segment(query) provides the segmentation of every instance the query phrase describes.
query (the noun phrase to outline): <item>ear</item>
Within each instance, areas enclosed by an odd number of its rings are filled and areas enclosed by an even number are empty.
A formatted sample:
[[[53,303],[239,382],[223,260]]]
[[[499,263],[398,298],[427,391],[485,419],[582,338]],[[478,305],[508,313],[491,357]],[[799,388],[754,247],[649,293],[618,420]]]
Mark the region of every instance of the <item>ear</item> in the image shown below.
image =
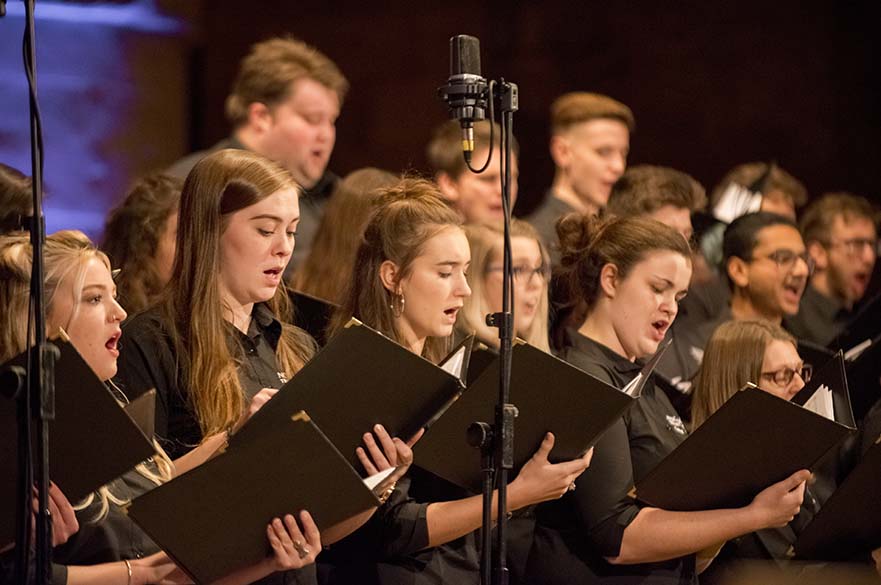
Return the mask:
[[[619,281],[619,272],[617,266],[608,262],[602,267],[599,280],[601,289],[607,298],[615,298]]]
[[[726,268],[728,274],[731,280],[737,287],[744,288],[748,286],[749,280],[749,267],[747,262],[738,257],[731,257],[728,261]]]
[[[551,137],[550,144],[550,153],[556,167],[563,169],[568,167],[571,156],[570,153],[570,148],[569,139],[563,135],[556,134]]]
[[[443,198],[447,201],[454,204],[458,202],[460,195],[457,182],[447,173],[442,171],[437,174],[436,181]]]
[[[807,249],[809,256],[814,260],[815,264],[816,270],[827,270],[829,263],[829,257],[828,252],[820,242],[816,241],[813,241],[808,244]]]
[[[252,102],[248,107],[248,125],[260,132],[266,132],[270,127],[273,119],[272,114],[268,107],[264,104],[260,102]]]
[[[399,272],[397,265],[388,259],[381,264],[379,272],[380,278],[384,287],[392,294],[396,294],[400,291]]]

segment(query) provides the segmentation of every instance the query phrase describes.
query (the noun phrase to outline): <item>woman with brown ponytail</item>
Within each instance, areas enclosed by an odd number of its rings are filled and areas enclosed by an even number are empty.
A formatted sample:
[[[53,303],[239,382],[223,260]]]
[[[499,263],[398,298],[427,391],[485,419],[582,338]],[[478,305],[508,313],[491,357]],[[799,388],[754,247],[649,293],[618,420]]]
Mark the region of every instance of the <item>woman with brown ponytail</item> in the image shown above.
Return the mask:
[[[641,506],[628,495],[635,478],[662,459],[680,440],[683,432],[668,401],[649,385],[636,405],[600,438],[591,467],[575,481],[576,489],[558,501],[541,504],[536,511],[537,524],[525,582],[532,584],[595,583],[697,583],[694,552],[761,527],[783,525],[798,513],[808,472],[803,470],[759,493],[750,505],[740,509],[676,512]],[[577,329],[569,329],[562,357],[585,371],[621,389],[640,371],[638,360],[653,355],[677,313],[677,303],[686,293],[691,273],[690,249],[684,238],[673,229],[654,220],[642,218],[601,219],[572,215],[558,223],[563,262],[563,275],[573,298],[584,300],[588,313]]]

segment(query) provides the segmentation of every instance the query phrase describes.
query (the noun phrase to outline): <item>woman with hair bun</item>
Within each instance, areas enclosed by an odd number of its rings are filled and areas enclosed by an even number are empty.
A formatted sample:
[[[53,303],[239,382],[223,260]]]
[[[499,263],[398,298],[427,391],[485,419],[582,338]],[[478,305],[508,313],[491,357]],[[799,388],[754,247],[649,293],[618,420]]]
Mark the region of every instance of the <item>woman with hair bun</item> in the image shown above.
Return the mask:
[[[558,501],[541,504],[536,511],[537,525],[524,581],[533,584],[596,583],[697,583],[694,552],[757,529],[785,524],[798,512],[809,473],[805,469],[759,493],[749,505],[740,509],[675,512],[639,505],[629,494],[635,480],[666,456],[684,437],[684,429],[663,394],[649,383],[637,403],[601,437],[591,467],[575,481],[576,489]],[[584,301],[588,314],[577,329],[568,329],[562,359],[621,389],[641,370],[638,360],[653,355],[676,316],[678,302],[685,295],[691,274],[691,253],[685,239],[673,229],[652,219],[630,217],[605,219],[571,215],[557,223],[562,253],[562,277],[572,298]]]

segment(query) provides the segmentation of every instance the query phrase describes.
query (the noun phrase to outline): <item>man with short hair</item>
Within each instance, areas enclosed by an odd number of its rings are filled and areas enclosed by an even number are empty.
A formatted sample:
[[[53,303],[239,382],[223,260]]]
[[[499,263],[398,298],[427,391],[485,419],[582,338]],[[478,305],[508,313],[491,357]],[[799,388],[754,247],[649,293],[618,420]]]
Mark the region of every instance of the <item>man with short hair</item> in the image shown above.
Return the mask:
[[[630,134],[635,130],[635,120],[630,108],[606,95],[583,92],[571,92],[560,97],[551,105],[551,129],[550,150],[556,169],[554,181],[544,201],[528,219],[540,234],[555,258],[559,255],[555,228],[557,219],[570,212],[595,214],[605,207],[614,184],[625,171],[630,144]]]
[[[800,223],[803,237],[816,268],[802,299],[798,314],[787,319],[786,326],[795,336],[826,346],[842,331],[851,317],[854,304],[864,297],[877,257],[878,240],[876,227],[877,213],[868,200],[848,193],[828,193],[813,203],[806,211]]]
[[[607,209],[610,213],[621,216],[648,216],[674,228],[690,241],[693,230],[691,218],[692,213],[703,209],[706,204],[706,195],[703,186],[689,175],[668,167],[649,165],[638,165],[627,169],[613,186],[608,201]]]
[[[247,149],[269,158],[288,170],[304,191],[300,199],[301,218],[298,229],[297,245],[288,268],[293,267],[307,255],[322,215],[324,205],[338,179],[326,169],[335,144],[337,120],[344,97],[348,90],[348,82],[333,61],[313,47],[291,37],[270,39],[253,45],[249,53],[242,61],[231,92],[226,101],[226,115],[232,125],[232,134],[209,149],[189,155],[172,165],[166,172],[170,175],[185,178],[196,162],[209,153],[225,148]]]
[[[435,178],[442,196],[459,212],[465,223],[501,226],[504,221],[500,180],[501,145],[500,126],[493,122],[492,141],[489,121],[482,121],[474,124],[475,149],[472,156],[471,166],[476,169],[483,168],[492,143],[492,158],[486,170],[477,174],[467,168],[463,157],[461,128],[457,121],[451,120],[438,127],[427,147],[427,158],[435,174]],[[511,179],[511,207],[516,201],[518,186],[518,165],[519,147],[516,140],[512,135]]]

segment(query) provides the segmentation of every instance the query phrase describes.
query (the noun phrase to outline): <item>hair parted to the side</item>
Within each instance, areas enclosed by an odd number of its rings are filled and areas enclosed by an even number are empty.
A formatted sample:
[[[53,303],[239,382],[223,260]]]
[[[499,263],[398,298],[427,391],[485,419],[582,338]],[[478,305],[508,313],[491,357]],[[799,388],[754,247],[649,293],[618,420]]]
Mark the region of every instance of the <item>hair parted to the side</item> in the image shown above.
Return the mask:
[[[487,325],[485,318],[491,311],[485,296],[485,280],[488,274],[488,268],[494,257],[501,258],[503,247],[503,231],[500,227],[483,225],[465,225],[465,231],[471,251],[471,261],[467,278],[472,294],[465,298],[463,307],[459,314],[456,325],[458,331],[466,335],[476,333],[477,337],[489,345],[495,345],[495,341],[498,337],[498,329]],[[529,344],[550,353],[548,335],[548,282],[544,280],[542,294],[530,329],[526,332],[514,332],[518,336],[522,336]],[[511,238],[524,237],[537,242],[545,265],[550,265],[549,257],[536,230],[528,223],[522,220],[512,219],[510,232]]]
[[[110,271],[110,260],[81,231],[63,230],[47,235],[44,246],[44,291],[46,302],[47,325],[55,329],[59,326],[67,328],[76,315],[82,296],[88,262],[96,258]],[[4,362],[21,353],[32,343],[35,335],[27,331],[30,293],[30,278],[33,261],[33,251],[27,232],[0,236],[0,305],[5,309],[0,315],[0,362]],[[115,495],[108,486],[103,486],[73,506],[75,510],[81,510],[97,500],[99,504],[97,512],[90,522],[98,522],[106,516],[110,502],[123,506],[129,501]],[[154,458],[156,465],[155,471],[142,462],[134,469],[158,486],[172,477],[172,464],[158,444],[154,441],[158,456]],[[60,323],[54,308],[62,283],[72,282],[73,311]],[[110,380],[104,380],[114,392],[121,394]],[[47,331],[52,336],[58,331]]]
[[[334,62],[317,49],[290,36],[272,38],[253,45],[248,55],[241,61],[238,73],[226,102],[226,115],[235,128],[247,122],[249,105],[253,103],[262,103],[271,108],[288,97],[293,82],[305,78],[311,79],[334,91],[342,104],[349,87],[349,83]]]
[[[648,217],[601,217],[574,213],[563,217],[557,224],[561,253],[561,262],[557,274],[568,302],[565,306],[574,307],[581,303],[588,314],[594,307],[600,295],[600,275],[603,267],[608,264],[616,265],[621,279],[626,278],[632,268],[652,252],[662,250],[679,253],[690,262],[691,254],[688,242],[673,228]]]
[[[728,400],[748,383],[760,385],[761,370],[767,345],[776,340],[788,342],[797,347],[795,338],[776,324],[766,320],[733,320],[721,324],[714,332],[705,349],[701,367],[695,377],[692,389],[691,425],[694,430],[702,424]]]
[[[143,177],[135,183],[123,201],[109,213],[105,226],[103,241],[101,247],[109,256],[114,266],[121,269],[116,281],[120,301],[131,315],[140,312],[158,300],[163,288],[154,260],[162,234],[171,215],[177,214],[183,180],[155,173]]]
[[[644,215],[652,213],[667,205],[687,209],[692,213],[703,209],[706,205],[706,195],[704,187],[688,174],[668,167],[649,165],[636,165],[628,168],[614,184],[607,205],[607,210],[614,215]]]
[[[750,188],[769,171],[769,165],[771,165],[770,172],[763,185],[763,194],[767,194],[777,191],[790,200],[795,209],[804,206],[808,200],[808,193],[803,183],[778,165],[765,162],[752,162],[739,165],[730,170],[714,188],[710,196],[710,206],[714,208],[732,182],[745,188]]]
[[[204,436],[210,435],[228,428],[238,420],[245,408],[244,395],[236,372],[237,364],[229,345],[229,332],[220,291],[220,241],[231,214],[256,203],[282,189],[300,189],[289,173],[273,162],[250,151],[227,149],[212,153],[198,162],[185,180],[181,197],[176,257],[167,295],[159,305],[171,327],[170,333],[185,380],[189,400]],[[291,305],[283,281],[267,304],[284,327],[276,352],[280,366],[289,378],[298,371],[314,352],[314,341],[303,331],[290,325]]]
[[[813,242],[818,242],[825,246],[829,246],[833,224],[837,217],[841,217],[845,225],[860,219],[869,220],[877,229],[879,221],[879,215],[878,211],[869,200],[863,197],[844,192],[825,193],[807,207],[799,222],[800,230],[806,245]]]
[[[459,123],[454,120],[449,120],[436,128],[426,148],[426,155],[430,166],[436,174],[444,173],[448,175],[454,180],[458,179],[466,169],[462,147],[462,131]],[[490,122],[485,120],[474,123],[475,155],[473,166],[482,166],[486,155],[479,157],[475,154],[490,145]],[[495,149],[501,148],[501,129],[498,123],[493,121],[492,144]],[[519,157],[519,144],[512,134],[511,146],[515,157]]]
[[[294,289],[337,304],[341,303],[348,287],[357,249],[362,239],[363,232],[383,188],[393,185],[400,179],[388,171],[369,167],[354,171],[339,182],[326,206],[309,255],[295,274],[293,285]]]
[[[381,265],[388,260],[398,267],[398,281],[408,277],[414,260],[422,254],[426,242],[446,228],[461,229],[461,220],[456,212],[444,203],[435,183],[415,178],[404,178],[391,187],[385,188],[365,229],[350,278],[350,287],[340,308],[333,318],[330,329],[331,335],[342,329],[352,316],[399,343],[405,342],[398,331],[392,308],[392,293],[384,287],[380,274]],[[444,357],[449,346],[450,339],[429,337],[425,342],[423,356],[435,363]]]
[[[586,92],[570,92],[559,97],[552,103],[550,111],[551,119],[551,133],[555,135],[566,131],[578,124],[596,119],[610,119],[619,121],[626,125],[631,134],[635,131],[635,118],[630,108],[624,104],[606,95]]]

